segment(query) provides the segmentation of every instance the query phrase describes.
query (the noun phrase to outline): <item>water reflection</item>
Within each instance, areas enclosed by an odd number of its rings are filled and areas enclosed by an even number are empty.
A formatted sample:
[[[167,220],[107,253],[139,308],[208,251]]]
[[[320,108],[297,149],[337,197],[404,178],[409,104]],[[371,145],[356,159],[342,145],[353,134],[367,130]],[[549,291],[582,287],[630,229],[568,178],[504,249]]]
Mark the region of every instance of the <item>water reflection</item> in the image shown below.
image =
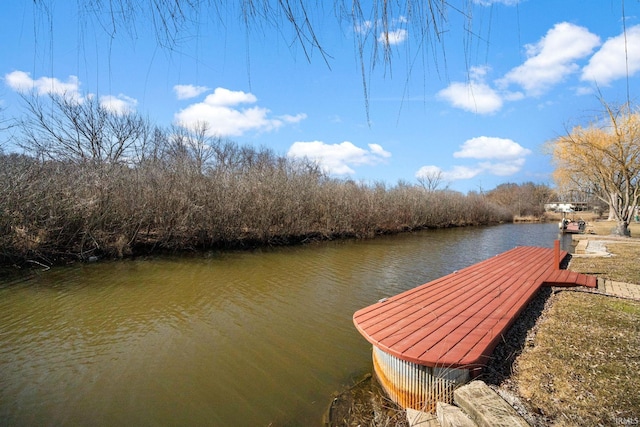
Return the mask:
[[[354,329],[351,316],[357,309],[522,244],[552,247],[558,231],[555,224],[506,225],[494,227],[439,230],[360,241],[332,242],[300,247],[240,253],[214,253],[203,256],[138,260],[59,268],[2,283],[0,294],[0,425],[252,425],[318,425],[332,393],[371,368],[370,346]]]

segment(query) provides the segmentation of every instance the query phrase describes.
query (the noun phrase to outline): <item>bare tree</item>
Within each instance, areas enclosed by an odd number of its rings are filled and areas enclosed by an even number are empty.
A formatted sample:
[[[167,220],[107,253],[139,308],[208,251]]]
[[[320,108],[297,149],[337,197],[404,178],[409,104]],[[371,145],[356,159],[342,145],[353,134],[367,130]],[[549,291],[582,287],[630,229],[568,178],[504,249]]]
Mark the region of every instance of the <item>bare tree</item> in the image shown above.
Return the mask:
[[[428,192],[433,192],[437,190],[443,182],[444,178],[443,172],[437,168],[432,170],[422,171],[417,177],[418,183]]]
[[[217,137],[211,136],[209,131],[210,127],[206,122],[199,122],[192,126],[187,126],[175,125],[171,127],[169,138],[169,151],[174,158],[186,163],[192,167],[194,171],[200,174],[204,174],[208,168],[212,168],[216,153],[215,146],[220,145],[221,138]]]
[[[100,104],[96,95],[80,99],[64,95],[52,94],[44,98],[33,94],[23,96],[27,113],[25,117],[18,122],[21,132],[18,144],[28,152],[43,159],[77,162],[90,162],[111,164],[133,162],[138,160],[150,133],[148,121],[135,112],[118,112],[111,110]]]
[[[0,154],[2,154],[4,145],[9,141],[10,137],[6,131],[15,126],[15,120],[12,118],[7,118],[3,115],[6,108],[0,101],[0,139]]]
[[[486,196],[489,201],[508,210],[514,214],[520,216],[528,216],[526,215],[539,216],[544,212],[544,204],[550,202],[555,195],[552,189],[543,184],[535,184],[531,182],[527,182],[522,184],[510,183],[500,184],[494,189],[487,192]]]
[[[9,119],[5,118],[4,113],[4,112],[6,108],[1,103],[0,105],[0,131],[4,131],[8,129],[12,126],[12,121]]]

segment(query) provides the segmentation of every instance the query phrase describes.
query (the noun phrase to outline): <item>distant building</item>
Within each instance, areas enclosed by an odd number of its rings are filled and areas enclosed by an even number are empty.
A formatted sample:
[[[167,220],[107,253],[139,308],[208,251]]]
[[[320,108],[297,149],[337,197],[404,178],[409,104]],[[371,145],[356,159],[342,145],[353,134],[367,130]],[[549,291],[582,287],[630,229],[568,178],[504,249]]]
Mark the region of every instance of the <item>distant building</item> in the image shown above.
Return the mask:
[[[556,202],[551,202],[553,203],[548,203],[544,205],[545,211],[550,212],[563,212],[567,213],[579,211],[583,211],[588,210],[588,206],[586,202],[574,202],[570,203]]]

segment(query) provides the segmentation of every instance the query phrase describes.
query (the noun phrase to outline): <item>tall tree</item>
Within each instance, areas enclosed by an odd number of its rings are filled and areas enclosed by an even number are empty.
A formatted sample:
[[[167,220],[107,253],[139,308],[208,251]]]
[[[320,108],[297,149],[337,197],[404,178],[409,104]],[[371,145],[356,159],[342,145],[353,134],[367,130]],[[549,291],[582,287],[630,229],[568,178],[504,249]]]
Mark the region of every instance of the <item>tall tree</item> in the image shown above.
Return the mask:
[[[431,193],[437,190],[443,182],[444,178],[444,175],[442,171],[438,169],[433,169],[431,170],[426,170],[422,171],[417,178],[418,183],[428,192]]]
[[[560,188],[572,188],[592,193],[609,205],[610,209],[618,223],[614,234],[630,236],[628,225],[640,198],[640,113],[628,103],[616,108],[604,102],[604,116],[586,127],[577,126],[565,135],[550,142],[549,146],[555,165],[554,177]]]
[[[96,95],[80,99],[65,95],[54,94],[44,97],[33,94],[23,96],[25,103],[27,114],[19,123],[21,134],[19,145],[28,152],[47,160],[58,160],[82,163],[89,162],[111,164],[136,162],[140,159],[150,132],[150,127],[147,120],[134,111],[116,111],[100,103]]]

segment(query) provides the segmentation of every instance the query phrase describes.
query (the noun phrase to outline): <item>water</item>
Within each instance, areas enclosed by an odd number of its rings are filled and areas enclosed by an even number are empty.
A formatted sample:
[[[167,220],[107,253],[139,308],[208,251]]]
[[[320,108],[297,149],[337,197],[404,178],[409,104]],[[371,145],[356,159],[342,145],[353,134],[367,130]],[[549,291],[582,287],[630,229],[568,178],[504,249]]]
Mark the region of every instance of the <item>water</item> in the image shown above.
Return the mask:
[[[551,247],[558,236],[556,224],[510,224],[502,226],[429,231],[364,241],[331,242],[298,247],[238,253],[213,253],[199,256],[100,263],[53,269],[0,282],[0,425],[127,425],[216,426],[319,425],[333,393],[371,370],[370,345],[355,331],[351,316],[357,309],[520,245]]]

